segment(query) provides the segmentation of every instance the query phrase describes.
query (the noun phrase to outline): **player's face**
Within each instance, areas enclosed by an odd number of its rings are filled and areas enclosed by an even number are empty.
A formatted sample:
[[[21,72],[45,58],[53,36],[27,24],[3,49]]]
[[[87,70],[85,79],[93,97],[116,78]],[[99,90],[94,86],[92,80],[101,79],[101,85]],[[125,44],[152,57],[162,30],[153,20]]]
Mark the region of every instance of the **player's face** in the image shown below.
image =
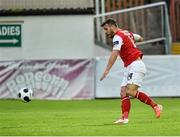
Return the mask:
[[[112,31],[112,26],[107,24],[105,24],[103,28],[105,32],[105,34],[108,36],[106,37],[113,38],[114,34],[113,29]]]

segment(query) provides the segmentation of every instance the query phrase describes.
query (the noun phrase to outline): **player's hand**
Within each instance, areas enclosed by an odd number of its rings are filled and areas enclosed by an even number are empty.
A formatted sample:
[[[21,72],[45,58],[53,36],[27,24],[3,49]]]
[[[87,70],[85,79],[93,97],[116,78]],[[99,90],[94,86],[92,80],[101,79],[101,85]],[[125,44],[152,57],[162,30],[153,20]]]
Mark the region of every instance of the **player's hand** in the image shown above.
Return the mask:
[[[108,74],[110,72],[107,70],[106,69],[100,79],[101,82]]]

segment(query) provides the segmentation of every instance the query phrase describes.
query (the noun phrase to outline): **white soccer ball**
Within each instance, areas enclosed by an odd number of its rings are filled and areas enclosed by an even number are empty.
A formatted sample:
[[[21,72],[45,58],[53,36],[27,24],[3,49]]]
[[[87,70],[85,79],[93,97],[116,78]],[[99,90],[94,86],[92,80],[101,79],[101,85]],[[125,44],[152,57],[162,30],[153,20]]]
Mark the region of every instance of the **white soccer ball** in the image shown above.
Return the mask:
[[[24,101],[25,102],[30,102],[32,98],[33,92],[30,88],[24,88],[20,89],[18,93],[18,97]]]

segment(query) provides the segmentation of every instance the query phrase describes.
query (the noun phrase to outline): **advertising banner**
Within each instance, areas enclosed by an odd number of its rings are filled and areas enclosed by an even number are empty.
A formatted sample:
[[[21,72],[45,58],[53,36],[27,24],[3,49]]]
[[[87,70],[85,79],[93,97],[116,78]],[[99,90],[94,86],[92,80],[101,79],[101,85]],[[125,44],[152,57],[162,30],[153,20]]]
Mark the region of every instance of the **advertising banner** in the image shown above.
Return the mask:
[[[144,56],[143,58],[143,62],[145,63],[147,70],[146,76],[144,78],[142,86],[139,90],[144,92],[151,96],[156,97],[179,97],[180,95],[180,83],[179,85],[180,79],[180,56],[175,56],[168,55],[164,56]],[[96,97],[99,98],[115,98],[120,97],[120,88],[123,76],[124,68],[121,60],[120,59],[116,60],[116,63],[114,64],[107,77],[102,81],[99,80],[106,66],[108,61],[108,57],[104,58],[99,58],[97,59],[96,68]]]
[[[77,59],[75,60],[28,60],[6,61],[0,61],[0,98],[17,98],[18,91],[22,88],[27,87],[33,89],[34,99],[89,99],[94,98],[94,61],[86,59]]]

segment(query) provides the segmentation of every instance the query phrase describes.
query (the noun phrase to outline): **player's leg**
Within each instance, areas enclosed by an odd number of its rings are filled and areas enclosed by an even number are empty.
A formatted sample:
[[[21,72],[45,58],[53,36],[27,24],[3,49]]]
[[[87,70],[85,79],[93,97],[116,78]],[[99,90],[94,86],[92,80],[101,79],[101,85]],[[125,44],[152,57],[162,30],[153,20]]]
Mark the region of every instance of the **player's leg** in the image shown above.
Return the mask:
[[[163,108],[162,105],[157,104],[153,99],[143,92],[141,91],[137,91],[136,96],[135,94],[135,98],[139,99],[140,101],[146,104],[151,106],[155,112],[156,116],[156,118],[160,118],[161,113]]]
[[[128,72],[126,68],[125,68],[124,72],[124,76],[121,84],[120,94],[121,100],[121,108],[122,114],[120,118],[121,119],[119,119],[113,123],[120,124],[124,124],[128,123],[128,118],[131,106],[130,100],[129,96],[126,95],[126,91],[125,91],[127,83],[127,78]]]
[[[126,87],[124,86],[122,87],[121,88],[121,93],[120,91],[121,100],[121,104],[122,116],[124,119],[128,119],[131,106],[130,99],[130,98],[126,93]]]
[[[148,96],[148,95],[143,92],[138,91],[139,86],[135,84],[128,84],[126,88],[126,92],[128,95],[138,99],[142,102],[146,104],[151,106],[153,108],[158,105]]]
[[[138,91],[138,86],[134,84],[128,84],[126,89],[126,93],[130,96],[134,97],[138,99],[142,102],[146,104],[151,106],[154,110],[157,118],[160,118],[160,115],[162,110],[162,106],[158,104],[149,96],[143,92]]]
[[[134,62],[133,62],[129,68],[128,80],[127,84],[128,83],[126,87],[126,93],[130,96],[134,97],[138,99],[142,102],[146,104],[151,106],[154,110],[156,114],[156,117],[158,118],[160,117],[161,109],[162,111],[162,107],[163,106],[159,105],[146,94],[144,92],[138,91],[138,88],[141,86],[143,78],[144,78],[146,72],[146,68],[143,62],[141,61],[136,61]]]
[[[120,93],[121,99],[121,106],[122,116],[118,120],[113,123],[118,124],[127,124],[129,120],[128,119],[131,105],[129,96],[126,95],[126,90],[125,92],[126,87],[124,86],[122,86],[121,89]]]

